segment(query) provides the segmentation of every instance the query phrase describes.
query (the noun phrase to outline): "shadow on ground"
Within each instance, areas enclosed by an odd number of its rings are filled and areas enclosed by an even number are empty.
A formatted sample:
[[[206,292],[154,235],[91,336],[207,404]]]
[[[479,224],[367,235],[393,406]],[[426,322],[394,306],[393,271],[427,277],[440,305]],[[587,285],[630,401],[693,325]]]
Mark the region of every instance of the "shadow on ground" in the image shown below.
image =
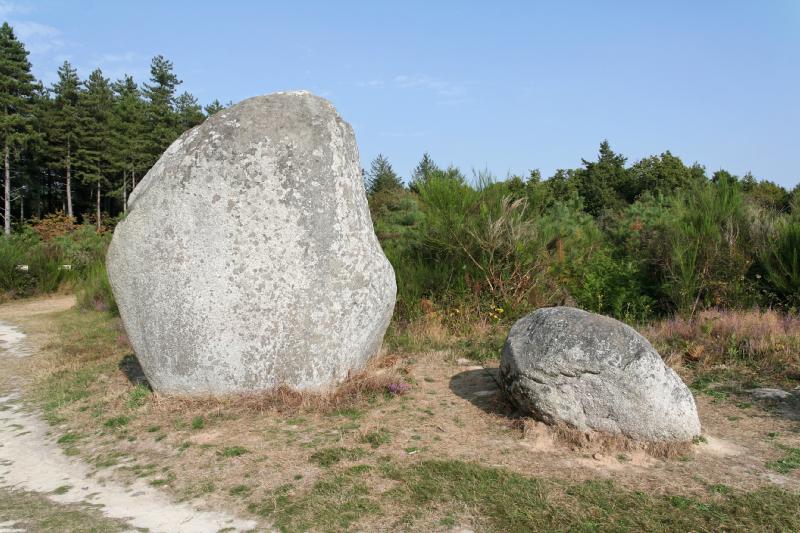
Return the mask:
[[[137,358],[132,353],[124,357],[120,362],[118,366],[131,384],[136,385],[142,384],[149,388],[151,388],[149,383]]]
[[[512,418],[519,417],[517,410],[505,397],[498,385],[498,379],[499,369],[495,368],[470,369],[455,375],[450,379],[449,387],[453,393],[471,403],[489,414]]]
[[[759,387],[751,389],[746,387],[739,383],[717,385],[711,389],[693,390],[694,396],[704,393],[717,397],[718,393],[741,405],[753,405],[757,406],[772,417],[785,419],[794,422],[800,422],[800,387],[796,387],[790,391],[775,387]]]
[[[794,422],[800,422],[800,392],[795,392],[792,396],[779,400],[755,400],[759,405],[774,416],[781,417]]]

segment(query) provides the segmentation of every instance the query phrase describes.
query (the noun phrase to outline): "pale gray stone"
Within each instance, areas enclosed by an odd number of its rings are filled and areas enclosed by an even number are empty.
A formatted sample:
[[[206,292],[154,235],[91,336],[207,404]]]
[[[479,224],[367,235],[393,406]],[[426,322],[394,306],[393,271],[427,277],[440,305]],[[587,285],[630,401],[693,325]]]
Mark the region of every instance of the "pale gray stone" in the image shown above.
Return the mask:
[[[116,228],[107,258],[108,272],[124,326],[149,382],[157,391],[181,393],[219,393],[264,390],[283,384],[300,389],[320,389],[339,382],[378,351],[396,301],[395,275],[375,236],[368,208],[353,131],[328,101],[302,91],[254,97],[220,112],[175,140],[130,196],[128,216]]]
[[[568,307],[542,308],[516,322],[510,331],[502,353],[500,380],[506,392],[514,403],[546,423],[564,422],[580,430],[622,434],[633,439],[648,441],[687,441],[700,434],[700,424],[693,396],[677,374],[665,365],[659,355],[647,340],[630,327],[611,318]]]
[[[747,390],[754,398],[761,400],[765,400],[780,401],[788,399],[792,397],[792,393],[781,389],[773,388],[758,388],[754,389]]]

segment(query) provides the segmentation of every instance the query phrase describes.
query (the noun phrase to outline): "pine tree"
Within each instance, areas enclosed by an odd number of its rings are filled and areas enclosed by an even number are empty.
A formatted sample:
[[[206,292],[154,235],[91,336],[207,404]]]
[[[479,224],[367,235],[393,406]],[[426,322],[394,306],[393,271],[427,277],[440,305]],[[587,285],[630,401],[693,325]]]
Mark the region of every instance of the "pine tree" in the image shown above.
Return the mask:
[[[367,175],[368,180],[367,185],[367,193],[372,196],[380,192],[402,189],[403,185],[401,180],[394,171],[387,158],[380,153],[372,162],[370,170]]]
[[[114,163],[113,157],[112,114],[114,99],[109,80],[103,76],[99,68],[91,73],[85,84],[85,90],[81,93],[80,106],[80,147],[77,152],[78,174],[82,182],[94,188],[95,198],[95,213],[97,229],[100,230],[102,226],[101,209],[101,199],[102,189],[110,184],[109,179]]]
[[[173,63],[160,55],[153,58],[151,64],[151,83],[144,85],[144,95],[147,102],[147,121],[149,128],[147,139],[147,147],[152,165],[177,136],[178,122],[174,107],[176,87],[182,83],[173,72]]]
[[[427,150],[423,155],[420,161],[413,171],[409,188],[413,191],[418,192],[420,186],[428,181],[433,174],[439,170],[438,166],[434,162]]]
[[[113,132],[115,148],[115,163],[117,168],[122,171],[123,180],[119,192],[122,202],[123,212],[127,212],[127,204],[128,192],[135,188],[137,178],[146,167],[148,159],[146,141],[146,126],[145,105],[141,98],[141,93],[137,85],[131,76],[127,76],[122,80],[115,82],[112,87],[115,94],[113,113]],[[130,178],[130,188],[128,184]]]
[[[66,60],[58,70],[58,80],[53,86],[52,91],[54,95],[52,123],[50,129],[50,145],[55,156],[58,167],[64,170],[65,176],[66,214],[70,217],[74,217],[72,195],[72,169],[74,153],[78,145],[78,104],[81,84],[77,72]]]
[[[574,176],[576,180],[577,189],[584,201],[585,210],[594,216],[599,216],[603,211],[619,209],[626,201],[631,202],[635,194],[630,175],[625,168],[626,158],[620,154],[614,153],[606,139],[601,143],[597,161],[582,160],[584,168],[576,171]]]
[[[226,107],[221,104],[217,98],[208,105],[204,109],[206,116],[210,117],[220,111]]]
[[[30,214],[36,213],[41,214],[42,208],[42,193],[46,193],[49,209],[55,204],[65,211],[61,176],[54,162],[55,151],[51,143],[55,112],[54,102],[49,92],[41,83],[36,82],[30,101],[32,127],[24,145],[19,151],[20,159],[16,174],[20,182],[18,189],[20,222],[24,224],[24,204],[27,200],[31,207]]]
[[[178,134],[182,134],[185,131],[203,122],[205,118],[202,108],[195,97],[190,93],[184,92],[177,97],[175,103],[175,107],[177,115],[178,125]]]
[[[0,143],[2,143],[4,175],[4,200],[3,213],[5,234],[10,234],[11,228],[11,170],[10,165],[11,151],[19,149],[30,137],[32,120],[30,101],[35,87],[27,52],[24,46],[16,37],[9,23],[4,23],[0,29]]]

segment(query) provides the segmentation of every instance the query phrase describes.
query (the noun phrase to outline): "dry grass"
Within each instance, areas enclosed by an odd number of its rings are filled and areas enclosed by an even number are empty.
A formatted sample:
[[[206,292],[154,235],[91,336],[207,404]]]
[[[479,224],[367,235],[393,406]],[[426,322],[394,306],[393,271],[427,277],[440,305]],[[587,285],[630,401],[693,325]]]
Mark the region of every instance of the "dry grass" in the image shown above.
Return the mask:
[[[615,510],[628,518],[637,513],[634,491],[642,491],[652,498],[691,497],[705,503],[710,487],[722,484],[734,491],[758,491],[774,482],[794,490],[800,488],[800,474],[771,472],[765,465],[786,456],[780,446],[800,446],[791,421],[770,416],[762,410],[700,396],[697,403],[708,442],[658,447],[600,435],[590,435],[517,417],[505,402],[494,380],[496,362],[457,364],[474,346],[442,317],[429,317],[412,329],[418,344],[445,342],[447,350],[394,351],[380,356],[363,372],[354,375],[337,389],[321,394],[299,393],[283,387],[271,393],[207,398],[162,396],[134,384],[123,361],[131,352],[114,321],[102,313],[70,311],[59,318],[58,338],[41,357],[29,359],[40,368],[39,397],[60,432],[77,436],[64,446],[96,467],[98,476],[147,479],[178,498],[244,515],[263,515],[288,530],[446,530],[458,525],[497,531],[510,524],[488,514],[505,512],[508,488],[535,488],[551,502],[565,501],[588,525],[603,513],[603,496],[614,494]],[[385,393],[390,383],[409,382],[411,389],[397,397]],[[526,517],[533,507],[508,510]],[[482,333],[496,331],[491,322]],[[460,479],[468,473],[476,482]],[[582,487],[597,487],[590,495]],[[486,507],[495,497],[498,507]],[[614,478],[613,487],[602,480]]]
[[[38,493],[26,492],[4,488],[0,488],[0,530],[7,533],[28,531],[47,532],[72,532],[113,533],[131,531],[123,521],[115,520],[104,517],[101,510],[89,504],[59,504]]]
[[[243,413],[275,413],[285,416],[290,416],[309,411],[325,415],[337,410],[361,408],[383,395],[391,394],[390,389],[392,385],[405,383],[401,371],[393,368],[400,360],[396,358],[385,357],[373,359],[367,368],[350,376],[342,383],[331,390],[322,392],[300,391],[284,385],[270,391],[240,394],[191,396],[168,394],[153,394],[152,408],[157,412],[188,412],[203,411],[207,412],[236,411]]]
[[[656,347],[670,366],[688,365],[699,371],[707,371],[713,368],[732,367],[756,374],[761,379],[770,379],[784,382],[800,380],[800,317],[784,314],[771,310],[755,310],[743,311],[706,310],[691,320],[678,317],[656,323],[644,329],[643,333]]]

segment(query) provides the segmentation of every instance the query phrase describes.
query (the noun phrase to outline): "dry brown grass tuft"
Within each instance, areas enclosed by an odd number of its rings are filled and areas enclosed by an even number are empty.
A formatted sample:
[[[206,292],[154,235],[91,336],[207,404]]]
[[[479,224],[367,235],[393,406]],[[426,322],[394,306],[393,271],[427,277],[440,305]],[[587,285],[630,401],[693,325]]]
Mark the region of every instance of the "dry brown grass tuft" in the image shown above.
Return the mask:
[[[645,329],[643,333],[659,350],[669,365],[678,366],[686,362],[695,365],[697,369],[704,370],[723,365],[745,365],[751,367],[762,375],[780,379],[800,379],[800,320],[797,316],[779,313],[773,310],[755,310],[744,311],[706,310],[691,320],[678,317],[656,323]]]
[[[272,390],[254,393],[239,394],[191,396],[167,394],[154,394],[152,406],[156,412],[215,412],[232,410],[258,413],[272,412],[287,416],[310,410],[323,415],[339,409],[361,407],[378,397],[390,393],[390,386],[394,384],[405,383],[399,370],[392,368],[398,360],[391,361],[386,358],[377,358],[367,368],[352,375],[337,387],[327,391],[301,391],[282,385]]]
[[[407,334],[421,343],[430,343],[437,346],[442,346],[447,344],[452,340],[452,336],[438,314],[436,313],[431,313],[411,322],[406,329]]]

